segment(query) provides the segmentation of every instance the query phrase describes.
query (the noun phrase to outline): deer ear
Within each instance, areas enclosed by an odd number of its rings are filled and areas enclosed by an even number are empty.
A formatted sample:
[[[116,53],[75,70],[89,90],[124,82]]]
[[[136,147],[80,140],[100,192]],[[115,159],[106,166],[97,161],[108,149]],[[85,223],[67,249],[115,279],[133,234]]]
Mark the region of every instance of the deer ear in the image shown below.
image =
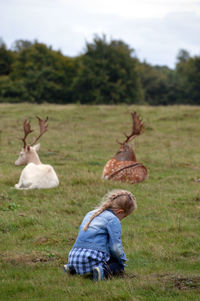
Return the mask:
[[[32,147],[36,150],[34,151],[37,151],[38,152],[40,148],[40,143],[37,144]]]

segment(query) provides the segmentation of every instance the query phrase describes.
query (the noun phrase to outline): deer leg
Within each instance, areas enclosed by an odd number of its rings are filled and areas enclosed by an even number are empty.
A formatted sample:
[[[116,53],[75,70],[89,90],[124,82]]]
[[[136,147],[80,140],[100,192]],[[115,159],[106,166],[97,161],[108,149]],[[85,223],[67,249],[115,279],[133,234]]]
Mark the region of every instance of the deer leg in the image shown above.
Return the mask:
[[[15,188],[17,189],[21,189],[20,188],[19,184],[15,184]]]
[[[21,187],[17,184],[15,184],[15,188],[19,190],[26,190],[30,188],[22,187]]]
[[[32,183],[26,183],[26,185],[22,184],[24,183],[22,182],[20,180],[18,184],[15,184],[15,188],[18,189],[22,189],[20,190],[25,189],[33,189],[31,187]]]

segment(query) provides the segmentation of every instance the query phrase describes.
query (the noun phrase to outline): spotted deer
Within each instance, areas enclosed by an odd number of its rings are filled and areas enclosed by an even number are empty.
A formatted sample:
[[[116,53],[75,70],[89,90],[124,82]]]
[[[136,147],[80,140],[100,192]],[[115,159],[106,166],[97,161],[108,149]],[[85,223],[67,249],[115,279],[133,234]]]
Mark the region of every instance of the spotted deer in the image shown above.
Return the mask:
[[[47,126],[48,117],[44,120],[37,116],[38,122],[39,120],[40,133],[37,138],[36,137],[32,143],[27,145],[26,140],[28,135],[34,131],[31,128],[30,123],[25,118],[23,125],[24,133],[24,137],[20,139],[24,145],[19,155],[19,158],[16,160],[15,165],[26,165],[24,169],[22,170],[18,184],[15,184],[15,188],[20,189],[34,189],[51,188],[55,187],[59,185],[59,181],[54,168],[50,165],[42,164],[39,158],[38,153],[40,147],[40,143],[35,144],[39,139],[47,130],[48,124]]]
[[[136,156],[132,147],[128,145],[129,142],[139,135],[144,132],[144,125],[135,111],[131,113],[133,123],[132,130],[130,136],[125,134],[126,138],[122,143],[117,141],[120,145],[120,149],[106,164],[103,170],[102,179],[110,179],[123,182],[129,182],[133,184],[142,182],[144,180],[148,177],[148,172],[146,167],[142,164],[137,161]]]

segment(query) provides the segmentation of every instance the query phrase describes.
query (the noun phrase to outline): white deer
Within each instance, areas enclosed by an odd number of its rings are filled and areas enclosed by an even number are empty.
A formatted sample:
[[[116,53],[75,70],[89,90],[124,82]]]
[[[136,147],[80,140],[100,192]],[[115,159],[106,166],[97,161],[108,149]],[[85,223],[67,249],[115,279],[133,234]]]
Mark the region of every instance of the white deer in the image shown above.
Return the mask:
[[[31,144],[27,145],[26,142],[27,135],[34,131],[31,128],[30,123],[25,119],[23,124],[24,132],[24,137],[20,139],[24,142],[24,146],[21,151],[18,159],[16,160],[15,165],[23,165],[27,164],[23,170],[22,170],[20,178],[18,184],[15,184],[15,188],[20,189],[34,189],[51,188],[55,187],[59,185],[59,181],[56,173],[52,166],[46,164],[42,164],[37,153],[40,147],[40,143],[34,145],[39,139],[46,131],[48,126],[47,124],[48,117],[44,121],[37,116],[39,122],[40,130],[40,134]]]

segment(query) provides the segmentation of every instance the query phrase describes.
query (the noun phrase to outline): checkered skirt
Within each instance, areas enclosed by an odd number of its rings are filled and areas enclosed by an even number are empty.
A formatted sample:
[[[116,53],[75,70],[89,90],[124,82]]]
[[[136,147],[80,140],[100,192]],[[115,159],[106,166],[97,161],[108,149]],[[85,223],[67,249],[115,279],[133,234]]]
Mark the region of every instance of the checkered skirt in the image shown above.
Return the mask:
[[[97,266],[103,265],[104,262],[108,261],[110,257],[105,253],[100,251],[96,250],[81,248],[73,248],[70,252],[68,258],[68,266],[69,268],[73,268],[75,269],[77,274],[82,274],[91,273],[94,267]]]

